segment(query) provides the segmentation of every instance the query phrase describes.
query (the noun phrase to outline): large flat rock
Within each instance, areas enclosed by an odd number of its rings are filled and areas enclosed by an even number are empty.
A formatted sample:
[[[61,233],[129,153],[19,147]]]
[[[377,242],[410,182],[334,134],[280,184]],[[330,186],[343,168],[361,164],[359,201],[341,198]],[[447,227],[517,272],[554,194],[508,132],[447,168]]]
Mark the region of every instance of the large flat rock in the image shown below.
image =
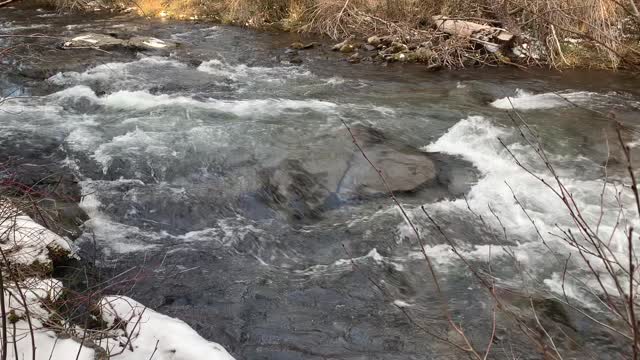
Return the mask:
[[[174,42],[167,41],[148,36],[132,36],[127,39],[118,38],[107,34],[89,33],[83,33],[68,39],[62,44],[62,48],[67,49],[79,49],[88,48],[105,50],[118,49],[126,49],[143,51],[168,50],[175,48],[178,45]]]
[[[388,191],[380,176],[355,146],[346,130],[318,140],[318,144],[311,144],[311,148],[323,148],[304,154],[294,154],[292,158],[285,159],[279,166],[264,172],[263,181],[268,200],[275,206],[296,218],[314,217],[319,215],[324,211],[354,201],[360,201],[386,195]],[[447,176],[455,172],[441,172],[436,161],[442,158],[405,145],[388,137],[378,130],[363,126],[356,126],[351,130],[367,156],[383,174],[391,191],[395,193],[408,193],[431,187],[442,187],[443,174]]]

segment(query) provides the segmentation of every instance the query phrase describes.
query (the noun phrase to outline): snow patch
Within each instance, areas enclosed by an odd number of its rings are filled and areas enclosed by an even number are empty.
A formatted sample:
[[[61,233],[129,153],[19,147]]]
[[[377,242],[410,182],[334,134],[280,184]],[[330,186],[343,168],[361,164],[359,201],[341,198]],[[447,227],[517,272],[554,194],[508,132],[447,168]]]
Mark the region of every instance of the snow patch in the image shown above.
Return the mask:
[[[11,263],[28,266],[34,264],[51,264],[50,250],[59,250],[71,254],[72,250],[70,244],[63,238],[37,223],[28,216],[22,213],[8,203],[0,203],[0,247],[8,257]]]
[[[126,348],[119,358],[123,360],[147,360],[155,353],[154,360],[231,360],[235,359],[220,345],[206,340],[184,322],[156,312],[127,297],[121,296],[109,296],[101,299],[102,318],[110,325],[119,324],[124,327],[125,334],[131,334],[130,346],[134,349]],[[125,342],[123,332],[120,344],[114,341],[112,353],[116,353]]]

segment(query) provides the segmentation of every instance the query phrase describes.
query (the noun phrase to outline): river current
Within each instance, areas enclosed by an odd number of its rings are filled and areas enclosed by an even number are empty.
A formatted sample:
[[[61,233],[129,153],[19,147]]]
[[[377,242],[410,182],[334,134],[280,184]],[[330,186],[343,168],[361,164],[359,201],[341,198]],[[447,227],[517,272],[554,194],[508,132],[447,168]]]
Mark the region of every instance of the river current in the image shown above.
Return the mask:
[[[42,50],[37,61],[30,57],[2,58],[1,95],[15,97],[0,106],[0,141],[4,154],[28,164],[31,157],[45,157],[78,179],[83,193],[81,207],[90,215],[76,244],[93,257],[96,266],[113,275],[137,266],[135,283],[113,287],[160,311],[185,321],[204,336],[223,345],[239,359],[426,359],[451,357],[449,347],[420,332],[397,307],[407,308],[417,323],[434,328],[445,327],[438,298],[410,229],[387,196],[350,202],[328,209],[312,219],[293,218],[264,199],[263,174],[286,160],[301,161],[331,155],[332,137],[349,136],[343,124],[371,126],[410,147],[451,156],[472,165],[474,176],[463,170],[457,179],[467,190],[465,196],[434,195],[425,189],[398,196],[423,233],[455,315],[478,340],[490,334],[490,299],[427,221],[419,206],[424,206],[475,264],[490,262],[500,287],[518,290],[520,281],[503,246],[495,240],[504,230],[492,220],[484,227],[477,218],[501,219],[516,257],[548,292],[558,291],[563,268],[551,260],[528,215],[544,234],[572,224],[558,198],[513,161],[510,151],[535,173],[546,178],[545,167],[519,135],[506,111],[514,109],[538,132],[550,158],[589,219],[596,220],[605,208],[600,231],[607,232],[615,228],[617,203],[612,198],[600,203],[604,177],[625,183],[623,159],[606,148],[616,146],[613,127],[605,114],[612,114],[632,129],[640,125],[640,80],[631,75],[593,72],[556,72],[491,69],[430,73],[419,66],[350,65],[328,50],[316,49],[300,52],[301,64],[293,64],[285,48],[299,36],[208,24],[142,20],[129,17],[69,16],[32,9],[8,9],[0,11],[0,34],[44,34],[64,37],[86,32],[114,33],[135,32],[182,43],[171,54],[102,52],[91,50]],[[615,342],[599,332],[591,332],[584,318],[575,317],[569,327],[603,358],[617,358]],[[500,348],[495,357],[505,356],[509,337],[516,344],[523,340],[507,327],[498,329]],[[586,309],[598,308],[577,290],[570,295]],[[382,296],[371,280],[384,285],[389,296]],[[527,216],[514,199],[513,192],[528,211]],[[633,131],[624,140],[638,144]],[[0,38],[4,46],[16,39]],[[529,352],[520,358],[538,356]]]

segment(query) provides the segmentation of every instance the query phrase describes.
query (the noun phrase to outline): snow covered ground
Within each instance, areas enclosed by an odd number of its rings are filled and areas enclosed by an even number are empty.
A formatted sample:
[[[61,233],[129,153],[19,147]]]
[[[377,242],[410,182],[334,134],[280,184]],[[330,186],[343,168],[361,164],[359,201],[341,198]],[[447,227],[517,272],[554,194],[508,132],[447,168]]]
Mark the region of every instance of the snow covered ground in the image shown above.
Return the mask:
[[[0,349],[7,352],[7,359],[64,360],[74,359],[85,360],[116,358],[122,360],[233,360],[232,356],[219,344],[207,341],[182,321],[158,313],[127,297],[121,296],[106,296],[98,302],[101,318],[107,325],[107,329],[87,331],[59,320],[51,306],[63,294],[64,286],[61,281],[50,278],[28,278],[20,280],[5,263],[27,267],[51,264],[50,251],[63,252],[72,257],[72,248],[66,240],[40,225],[27,216],[20,213],[7,203],[0,203],[0,248],[7,261],[2,263],[4,286],[4,313],[2,320],[6,322],[6,341]],[[0,330],[0,340],[5,339]]]

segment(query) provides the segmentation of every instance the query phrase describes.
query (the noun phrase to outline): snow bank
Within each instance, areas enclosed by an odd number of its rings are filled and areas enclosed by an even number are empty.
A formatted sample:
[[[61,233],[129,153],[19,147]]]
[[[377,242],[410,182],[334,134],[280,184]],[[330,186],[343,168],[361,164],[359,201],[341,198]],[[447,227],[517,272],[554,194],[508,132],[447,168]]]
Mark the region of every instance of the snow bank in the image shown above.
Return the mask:
[[[125,360],[234,360],[222,346],[204,339],[184,322],[158,313],[128,298],[121,296],[108,296],[99,301],[102,317],[109,326],[101,331],[88,331],[64,322],[53,310],[51,304],[58,300],[64,289],[61,281],[49,278],[40,279],[30,278],[15,281],[16,276],[10,276],[9,267],[2,261],[4,270],[4,292],[6,317],[0,321],[7,321],[8,340],[7,359],[59,360],[92,360],[118,354],[117,359]],[[71,247],[66,240],[40,225],[7,203],[0,202],[0,247],[6,255],[9,263],[25,265],[51,264],[51,251],[59,251],[71,255]]]
[[[70,254],[71,248],[68,242],[61,237],[37,223],[28,216],[21,213],[9,204],[4,203],[0,203],[0,247],[6,255],[11,263],[29,266],[36,263],[46,265],[51,264],[51,260],[50,251],[54,251],[58,250]]]
[[[156,312],[127,297],[121,296],[109,296],[102,299],[100,304],[103,320],[113,327],[126,329],[126,334],[131,334],[130,345],[122,354],[118,356],[121,360],[147,360],[153,355],[154,360],[233,360],[232,356],[219,344],[205,340],[195,331],[182,321]],[[119,342],[114,342],[113,349],[108,349],[111,354],[120,352],[123,345],[128,343],[123,331],[122,338]]]
[[[46,305],[59,297],[62,292],[63,286],[60,281],[53,279],[36,279],[32,278],[20,281],[20,291],[13,282],[5,284],[6,288],[4,292],[7,312],[9,314],[7,328],[9,341],[15,341],[15,347],[12,343],[7,350],[7,359],[32,359],[35,348],[35,360],[66,360],[73,359],[86,360],[95,360],[96,351],[92,348],[81,345],[80,340],[71,337],[61,338],[53,329],[43,326],[51,315]],[[25,316],[28,308],[31,322],[31,328]],[[33,328],[33,341],[31,335]]]

